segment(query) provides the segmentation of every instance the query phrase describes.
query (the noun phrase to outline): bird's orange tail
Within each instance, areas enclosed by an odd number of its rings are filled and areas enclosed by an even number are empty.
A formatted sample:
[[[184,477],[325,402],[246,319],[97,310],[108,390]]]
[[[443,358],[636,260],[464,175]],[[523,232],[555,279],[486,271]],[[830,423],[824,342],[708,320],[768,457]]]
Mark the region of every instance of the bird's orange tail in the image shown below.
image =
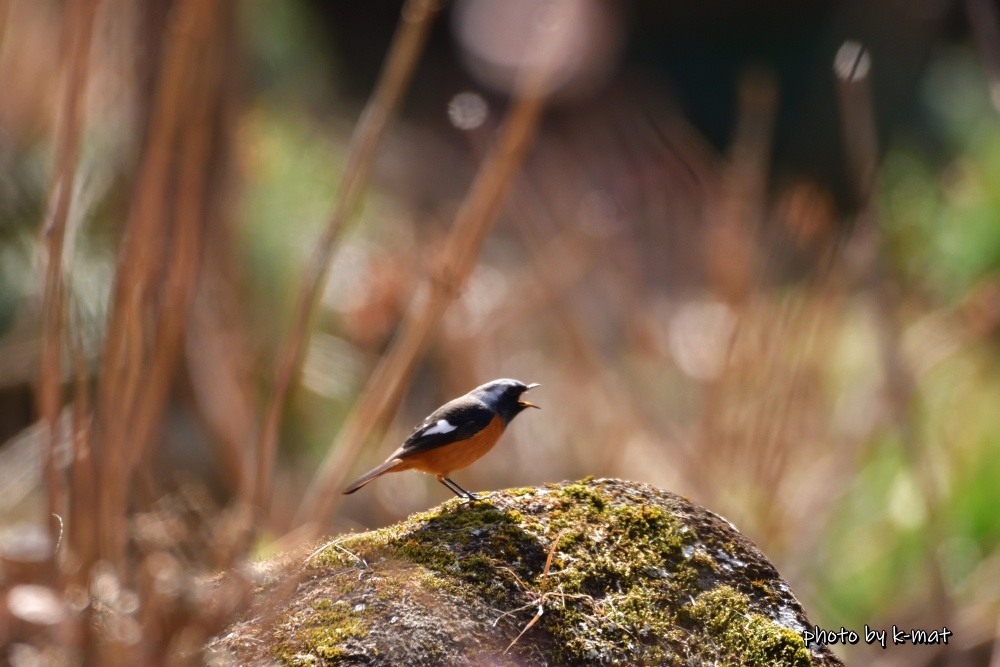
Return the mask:
[[[343,494],[351,494],[358,490],[370,482],[384,474],[393,470],[403,462],[401,459],[392,459],[371,470],[345,488]]]

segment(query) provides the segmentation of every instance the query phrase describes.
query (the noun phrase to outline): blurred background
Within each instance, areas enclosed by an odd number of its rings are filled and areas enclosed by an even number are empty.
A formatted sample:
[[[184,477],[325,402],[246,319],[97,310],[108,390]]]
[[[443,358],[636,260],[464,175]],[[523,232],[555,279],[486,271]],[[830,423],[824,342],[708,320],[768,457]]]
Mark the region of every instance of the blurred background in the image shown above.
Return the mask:
[[[76,664],[96,654],[107,664],[199,664],[198,646],[247,607],[245,586],[207,605],[197,579],[241,560],[287,548],[308,524],[330,535],[385,525],[451,496],[432,477],[391,475],[342,500],[335,489],[385,458],[432,408],[493,378],[542,383],[530,396],[543,410],[521,416],[490,456],[454,477],[470,491],[532,485],[587,476],[635,479],[680,493],[728,518],[770,557],[820,628],[950,628],[949,646],[832,648],[848,662],[877,665],[1000,665],[1000,20],[991,0],[658,3],[579,0],[554,9],[530,0],[455,0],[429,12],[411,2],[403,15],[426,33],[410,57],[413,78],[396,82],[401,103],[377,138],[371,172],[351,157],[363,134],[362,113],[400,29],[401,2],[332,3],[315,0],[0,0],[0,503],[6,607],[0,613],[0,642],[10,665]],[[502,207],[481,217],[483,243],[456,246],[453,232],[518,97],[537,31],[559,24],[545,57],[547,99],[517,173],[496,187]],[[341,186],[355,177],[365,189],[363,204],[346,204]],[[424,324],[427,330],[406,358],[399,341]],[[469,271],[449,274],[459,247]],[[318,267],[314,302],[306,267]]]

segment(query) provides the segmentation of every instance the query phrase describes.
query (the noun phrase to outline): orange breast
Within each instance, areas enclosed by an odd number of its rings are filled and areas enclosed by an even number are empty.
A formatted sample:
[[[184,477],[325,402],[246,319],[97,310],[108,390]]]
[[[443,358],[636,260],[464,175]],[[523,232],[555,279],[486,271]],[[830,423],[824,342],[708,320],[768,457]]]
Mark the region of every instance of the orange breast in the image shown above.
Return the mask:
[[[502,419],[495,415],[489,424],[481,431],[469,439],[411,455],[405,458],[396,470],[416,469],[430,474],[447,476],[452,472],[467,467],[490,451],[504,432],[505,427]]]

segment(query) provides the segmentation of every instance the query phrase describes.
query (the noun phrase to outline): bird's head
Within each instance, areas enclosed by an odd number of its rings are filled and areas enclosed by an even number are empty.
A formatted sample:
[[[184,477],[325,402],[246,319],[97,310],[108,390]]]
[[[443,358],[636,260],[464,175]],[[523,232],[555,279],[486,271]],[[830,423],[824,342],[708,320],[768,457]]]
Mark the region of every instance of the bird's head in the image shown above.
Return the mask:
[[[477,398],[490,408],[496,412],[508,423],[523,410],[529,407],[539,408],[538,406],[522,399],[523,393],[538,386],[537,382],[529,385],[514,379],[497,379],[482,385],[471,392]]]

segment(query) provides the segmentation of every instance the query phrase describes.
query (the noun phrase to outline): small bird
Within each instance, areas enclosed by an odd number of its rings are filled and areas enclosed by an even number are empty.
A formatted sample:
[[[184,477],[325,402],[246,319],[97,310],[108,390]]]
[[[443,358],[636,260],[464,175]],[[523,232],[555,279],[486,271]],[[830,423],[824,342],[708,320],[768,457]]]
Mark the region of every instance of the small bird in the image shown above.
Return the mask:
[[[447,477],[453,472],[467,467],[490,451],[497,442],[511,421],[524,409],[537,406],[520,398],[523,393],[538,386],[511,379],[497,379],[482,385],[438,408],[416,427],[404,443],[381,464],[348,486],[342,493],[351,494],[385,473],[415,469],[436,476],[437,480],[458,496],[476,501],[477,497]]]

